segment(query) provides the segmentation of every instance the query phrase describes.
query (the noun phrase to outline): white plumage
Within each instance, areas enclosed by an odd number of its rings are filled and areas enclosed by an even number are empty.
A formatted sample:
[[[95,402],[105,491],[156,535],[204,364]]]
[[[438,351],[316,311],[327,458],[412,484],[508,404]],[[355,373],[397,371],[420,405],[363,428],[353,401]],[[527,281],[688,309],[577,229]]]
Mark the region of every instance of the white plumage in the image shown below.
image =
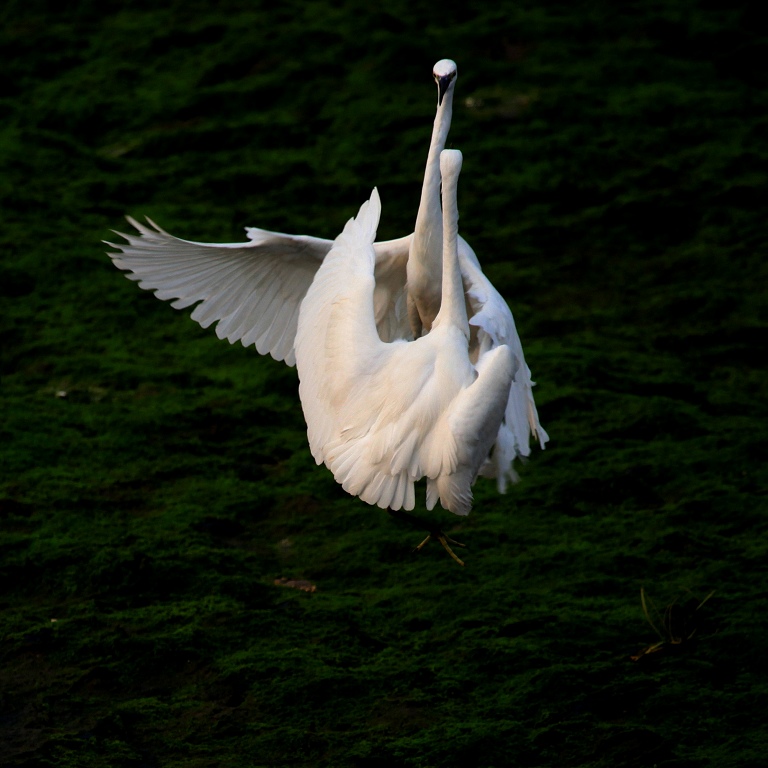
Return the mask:
[[[250,242],[218,244],[189,241],[174,237],[149,220],[150,228],[127,216],[140,235],[118,233],[127,240],[127,244],[106,243],[120,250],[109,254],[115,265],[144,289],[153,290],[158,298],[171,301],[174,308],[183,309],[198,303],[191,315],[205,329],[217,321],[216,332],[219,338],[254,346],[260,354],[269,354],[275,359],[295,366],[294,344],[299,307],[333,241],[308,236],[290,235],[249,228]],[[405,268],[409,237],[376,244],[377,266],[376,316],[382,338],[398,338],[407,332],[405,297]]]
[[[128,243],[110,245],[118,251],[109,254],[116,266],[126,272],[126,276],[180,310],[197,304],[190,316],[205,328],[216,322],[216,334],[232,342],[239,341],[290,365],[295,364],[295,339],[300,306],[321,264],[333,245],[333,241],[309,236],[278,233],[256,228],[247,228],[248,242],[227,244],[200,243],[176,238],[150,221],[147,227],[128,217],[138,234],[122,235]],[[436,63],[433,74],[438,85],[438,103],[414,233],[403,238],[373,244],[375,283],[373,301],[376,328],[382,341],[416,338],[429,331],[441,305],[442,281],[442,220],[440,204],[440,158],[450,126],[457,68],[450,59]],[[484,275],[473,249],[459,236],[458,258],[472,330],[470,356],[476,362],[485,351],[507,344],[516,358],[518,371],[509,388],[505,411],[491,455],[480,470],[483,475],[496,478],[499,490],[503,493],[509,479],[515,480],[513,460],[530,454],[529,436],[537,438],[542,448],[549,437],[540,425],[532,393],[533,384],[509,306]]]
[[[456,191],[462,153],[445,149],[440,164],[443,181],[443,245],[440,307],[428,333],[412,341],[383,342],[377,332],[373,308],[376,257],[373,245],[380,214],[379,196],[375,190],[356,218],[349,221],[321,265],[300,309],[296,347],[301,399],[312,453],[318,463],[324,462],[346,490],[369,503],[395,510],[414,508],[414,480],[427,477],[427,506],[430,510],[439,499],[444,508],[463,516],[471,509],[471,487],[499,432],[517,362],[509,346],[502,344],[480,354],[476,364],[470,360],[469,341],[470,334],[458,256]]]

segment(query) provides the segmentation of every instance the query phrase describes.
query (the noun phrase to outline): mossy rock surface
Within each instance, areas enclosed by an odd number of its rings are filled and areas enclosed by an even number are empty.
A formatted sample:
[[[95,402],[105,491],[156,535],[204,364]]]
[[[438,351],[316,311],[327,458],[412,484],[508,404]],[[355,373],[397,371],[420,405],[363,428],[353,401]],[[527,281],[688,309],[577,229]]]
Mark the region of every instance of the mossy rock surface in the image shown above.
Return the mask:
[[[369,4],[358,2],[93,3],[31,0],[0,10],[0,331],[2,335],[0,457],[0,763],[15,768],[341,766],[353,768],[459,766],[746,768],[765,764],[768,642],[768,372],[768,224],[768,37],[749,4],[695,1],[608,3]],[[237,242],[246,225],[333,238],[377,185],[383,201],[382,239],[412,230],[435,103],[431,65],[444,56],[458,61],[459,75],[450,144],[465,154],[459,193],[460,228],[515,314],[550,444],[518,469],[522,480],[503,496],[481,479],[469,518],[433,513],[468,548],[462,570],[435,544],[413,556],[420,534],[344,492],[309,454],[293,369],[223,341],[123,278],[103,252],[127,215],[148,216],[179,237],[210,242]],[[640,588],[663,643],[642,612]]]

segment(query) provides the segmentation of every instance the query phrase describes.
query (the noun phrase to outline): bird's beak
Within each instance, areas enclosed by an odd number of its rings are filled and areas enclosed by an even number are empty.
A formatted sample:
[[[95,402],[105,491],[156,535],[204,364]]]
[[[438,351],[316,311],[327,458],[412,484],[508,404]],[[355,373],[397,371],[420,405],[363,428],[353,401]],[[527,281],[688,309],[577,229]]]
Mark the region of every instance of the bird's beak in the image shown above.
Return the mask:
[[[451,83],[453,79],[450,75],[441,77],[437,77],[436,80],[438,87],[438,106],[441,106],[444,97],[448,90]]]

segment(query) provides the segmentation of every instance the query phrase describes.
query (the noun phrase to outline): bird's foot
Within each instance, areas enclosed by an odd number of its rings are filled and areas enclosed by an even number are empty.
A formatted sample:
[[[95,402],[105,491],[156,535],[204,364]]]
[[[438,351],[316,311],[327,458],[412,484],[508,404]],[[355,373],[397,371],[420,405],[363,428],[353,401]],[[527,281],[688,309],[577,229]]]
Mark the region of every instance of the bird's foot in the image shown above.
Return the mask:
[[[460,565],[464,567],[465,563],[455,553],[448,542],[459,547],[466,548],[466,545],[449,537],[443,532],[439,530],[434,531],[429,533],[427,537],[416,547],[414,548],[413,552],[418,552],[433,538],[437,539],[442,545],[452,559]]]
[[[453,539],[437,528],[426,528],[429,532],[426,538],[417,546],[412,550],[414,553],[422,550],[431,539],[437,539],[453,560],[461,566],[465,565],[464,561],[457,556],[449,544],[466,549],[466,545]],[[407,513],[401,510],[396,510],[388,509],[389,514],[395,517],[408,522],[417,527],[426,527],[423,522],[414,516]]]

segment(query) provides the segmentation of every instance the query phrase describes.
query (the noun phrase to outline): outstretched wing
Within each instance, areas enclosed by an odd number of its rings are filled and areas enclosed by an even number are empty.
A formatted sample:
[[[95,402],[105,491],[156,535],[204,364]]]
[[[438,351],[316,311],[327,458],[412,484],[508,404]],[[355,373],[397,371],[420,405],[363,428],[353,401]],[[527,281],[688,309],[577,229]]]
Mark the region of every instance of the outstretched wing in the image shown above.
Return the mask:
[[[267,354],[290,365],[295,365],[294,345],[300,305],[323,259],[331,248],[333,241],[309,236],[283,234],[255,228],[247,228],[249,241],[244,243],[218,244],[194,242],[174,237],[149,220],[147,227],[128,217],[140,235],[118,233],[128,241],[120,244],[107,243],[118,251],[109,254],[116,266],[125,271],[128,278],[137,281],[142,288],[154,291],[158,298],[172,301],[172,306],[180,310],[198,303],[190,316],[206,328],[216,322],[216,335],[233,343],[239,340],[246,346],[254,345],[260,354]],[[404,293],[405,273],[409,238],[377,244],[382,259],[376,273],[381,273],[381,283],[377,288],[377,315],[382,336],[393,338],[407,329]]]
[[[340,408],[357,384],[360,373],[382,345],[376,326],[374,312],[375,281],[374,276],[375,255],[373,241],[380,214],[380,199],[375,189],[370,200],[363,204],[356,218],[349,220],[320,267],[300,309],[296,339],[296,358],[300,382],[299,393],[307,425],[310,447],[317,464],[325,460],[325,448],[345,427],[339,421]]]
[[[129,223],[138,230],[139,235],[118,233],[128,241],[120,244],[107,243],[120,251],[109,254],[115,265],[142,288],[154,291],[158,298],[172,301],[173,308],[182,309],[200,302],[190,316],[205,328],[217,321],[216,335],[233,343],[239,340],[246,346],[255,345],[260,354],[267,354],[290,365],[296,364],[293,347],[300,304],[332,242],[318,238],[251,230],[250,241],[245,243],[216,244],[188,241],[170,235],[149,219],[149,228],[128,217]]]
[[[534,385],[524,355],[512,314],[506,302],[483,273],[476,255],[471,247],[460,236],[459,241],[459,259],[467,297],[473,313],[468,323],[478,328],[477,342],[479,356],[501,345],[508,345],[516,359],[517,370],[510,387],[504,420],[500,429],[490,464],[481,471],[484,476],[496,477],[499,491],[505,492],[508,479],[515,480],[516,476],[512,465],[515,458],[530,456],[530,436],[534,435],[543,449],[549,438],[545,430],[541,427],[532,391]]]

